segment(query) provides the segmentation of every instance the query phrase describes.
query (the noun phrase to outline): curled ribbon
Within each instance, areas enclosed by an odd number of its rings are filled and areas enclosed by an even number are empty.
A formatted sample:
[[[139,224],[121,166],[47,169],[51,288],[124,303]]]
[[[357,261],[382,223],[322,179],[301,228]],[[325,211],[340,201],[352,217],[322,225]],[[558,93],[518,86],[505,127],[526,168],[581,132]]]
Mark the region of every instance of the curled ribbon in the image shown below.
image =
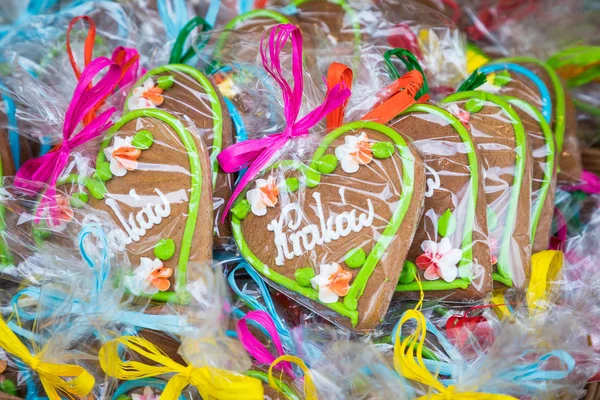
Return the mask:
[[[32,355],[27,348],[10,329],[4,321],[0,318],[0,348],[4,349],[9,354],[17,358],[38,375],[44,389],[50,400],[59,400],[64,397],[71,399],[83,398],[91,392],[95,383],[94,377],[82,367],[68,364],[58,364],[42,361],[44,350],[38,354]],[[67,381],[63,377],[73,378]]]
[[[550,250],[535,253],[532,257],[532,264],[530,281],[526,295],[527,301],[529,308],[531,314],[537,311],[545,310],[549,303],[549,297],[552,291],[553,285],[562,269],[564,257],[562,251]]]
[[[99,352],[99,359],[101,367],[108,375],[121,380],[131,380],[148,378],[173,373],[160,397],[161,400],[178,398],[186,386],[193,385],[204,399],[229,400],[245,399],[252,400],[263,400],[263,385],[258,379],[218,368],[206,366],[201,367],[185,366],[174,361],[156,346],[144,338],[133,336],[123,336],[103,344]],[[158,365],[149,365],[135,361],[124,361],[119,351],[120,346],[146,358]]]
[[[457,392],[456,387],[452,385],[447,387],[434,376],[427,368],[423,359],[423,351],[427,329],[426,318],[420,310],[424,299],[424,294],[421,289],[421,298],[415,309],[406,311],[402,316],[398,324],[395,335],[394,356],[394,367],[399,374],[410,380],[420,383],[437,392],[419,397],[417,400],[517,400],[516,398],[508,395],[472,392]],[[416,324],[414,332],[402,340],[401,335],[403,325],[410,320],[414,320]]]
[[[224,222],[230,208],[235,200],[243,190],[272,159],[291,139],[307,135],[309,130],[333,110],[341,105],[350,94],[349,90],[339,85],[328,91],[322,104],[299,120],[298,119],[302,101],[303,89],[302,62],[302,37],[300,29],[290,24],[280,24],[270,30],[268,46],[264,48],[264,35],[261,40],[260,53],[265,70],[273,77],[280,87],[283,95],[286,126],[283,132],[258,139],[239,142],[223,150],[217,157],[220,165],[224,172],[229,173],[237,172],[248,166],[245,174],[239,182],[228,202],[222,217],[222,222]],[[289,39],[291,41],[292,51],[292,71],[294,82],[292,88],[283,77],[280,55]]]
[[[287,362],[296,364],[304,373],[303,379],[304,383],[304,400],[318,400],[316,385],[315,387],[310,369],[306,365],[303,360],[298,357],[290,355],[282,355],[273,361],[269,367],[268,378],[270,387],[281,390],[278,386],[274,376],[273,371],[279,363]]]
[[[253,335],[248,327],[248,321],[254,322],[266,331],[276,349],[279,356],[285,354],[281,341],[276,329],[275,324],[269,314],[263,311],[251,311],[237,322],[237,328],[238,338],[248,353],[257,361],[262,364],[266,364],[270,365],[276,359],[268,348],[263,344]],[[290,378],[295,379],[296,376],[288,362],[283,362],[274,368],[283,370]]]

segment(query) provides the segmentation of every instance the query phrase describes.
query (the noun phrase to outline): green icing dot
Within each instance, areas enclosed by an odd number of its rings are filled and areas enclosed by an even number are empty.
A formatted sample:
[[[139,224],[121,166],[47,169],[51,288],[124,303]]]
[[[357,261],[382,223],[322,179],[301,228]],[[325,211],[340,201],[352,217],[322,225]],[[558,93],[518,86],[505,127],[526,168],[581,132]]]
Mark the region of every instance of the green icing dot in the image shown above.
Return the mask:
[[[465,110],[471,113],[475,113],[480,112],[484,105],[484,103],[481,99],[473,98],[469,100],[468,100],[465,105]]]
[[[447,209],[438,220],[438,233],[443,237],[449,237],[455,232],[456,228],[456,219],[452,213],[451,209]]]
[[[173,86],[174,82],[174,77],[170,75],[166,75],[164,76],[160,76],[157,81],[158,86],[164,90],[168,90],[169,89]]]
[[[0,382],[0,392],[6,393],[10,395],[15,396],[17,395],[17,391],[15,383],[12,380],[8,379],[4,379],[4,380]]]
[[[309,167],[305,170],[306,184],[309,188],[313,188],[317,186],[320,182],[320,178],[321,174],[317,171]]]
[[[250,211],[250,204],[248,200],[244,199],[235,204],[231,209],[231,213],[238,219],[241,220],[245,219],[246,217]]]
[[[293,177],[285,179],[285,183],[286,189],[290,192],[294,192],[298,190],[300,186],[299,180],[297,178]]]
[[[334,154],[326,154],[320,158],[317,162],[316,166],[318,171],[323,174],[330,174],[336,169],[338,161]]]
[[[89,198],[89,196],[85,193],[77,192],[79,193],[73,193],[70,200],[70,205],[73,207],[78,208],[82,208],[84,204],[88,202]]]
[[[111,179],[113,175],[111,171],[110,170],[110,163],[109,163],[105,161],[97,165],[96,171],[94,175],[94,177],[103,181],[107,181]]]
[[[502,87],[503,86],[505,86],[511,82],[512,78],[509,72],[507,71],[501,71],[503,72],[496,73],[494,77],[494,85]]]
[[[121,395],[115,400],[130,400],[133,399],[129,396],[127,395]]]
[[[413,262],[409,261],[405,261],[399,280],[399,283],[403,284],[407,284],[412,282],[415,280],[417,268],[415,264]]]
[[[138,149],[145,150],[149,149],[152,145],[154,140],[152,133],[147,130],[141,130],[136,133],[133,138],[132,143],[133,146]]]
[[[315,273],[313,269],[309,267],[305,268],[303,268],[297,269],[294,273],[295,280],[296,280],[298,284],[304,287],[308,287],[311,286],[310,280],[315,277]]]
[[[175,251],[175,242],[171,239],[161,239],[155,247],[154,252],[155,257],[164,261],[170,259],[174,255]]]
[[[90,180],[86,183],[86,187],[89,191],[92,196],[93,197],[98,200],[103,200],[107,191],[107,190],[103,182],[98,180],[92,180],[94,179]]]
[[[362,266],[366,260],[366,255],[365,251],[361,248],[358,248],[351,250],[347,253],[344,261],[346,265],[350,268],[358,268]]]
[[[375,158],[382,159],[389,158],[394,152],[394,146],[392,143],[388,142],[377,142],[372,145],[372,153]]]

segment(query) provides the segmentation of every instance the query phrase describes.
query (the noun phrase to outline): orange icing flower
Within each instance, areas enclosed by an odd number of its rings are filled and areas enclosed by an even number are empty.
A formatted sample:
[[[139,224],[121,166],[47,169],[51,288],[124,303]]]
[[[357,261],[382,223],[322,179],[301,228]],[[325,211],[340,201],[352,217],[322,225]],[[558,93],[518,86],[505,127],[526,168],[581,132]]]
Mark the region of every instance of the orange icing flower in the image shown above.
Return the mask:
[[[73,219],[74,213],[70,205],[69,199],[65,196],[56,196],[56,201],[58,208],[58,213],[57,217],[64,222],[68,222]]]
[[[141,156],[142,153],[140,149],[133,147],[132,143],[133,137],[131,136],[123,138],[116,135],[112,146],[106,148],[104,151],[105,156],[110,163],[110,170],[113,175],[120,177],[125,176],[127,172],[137,169],[138,165],[137,159]]]
[[[322,264],[320,267],[320,274],[311,279],[311,284],[314,288],[319,290],[319,300],[325,304],[337,302],[339,297],[347,294],[350,288],[350,282],[353,276],[351,272],[343,269],[338,263],[333,263],[329,264]]]
[[[366,133],[363,132],[359,135],[355,136],[349,135],[345,137],[345,144],[338,146],[335,150],[335,154],[339,161],[344,172],[349,173],[357,172],[360,165],[367,165],[373,160],[372,149],[372,145]]]
[[[123,167],[129,171],[133,170],[137,168],[137,164],[136,160],[141,156],[141,150],[133,147],[127,147],[125,146],[114,149],[112,153],[112,157],[118,160]]]
[[[155,108],[163,104],[164,98],[162,95],[163,89],[155,85],[152,78],[148,78],[143,84],[133,89],[132,93],[127,103],[127,107],[131,110],[135,110],[149,108]]]
[[[149,282],[160,291],[167,291],[170,287],[170,282],[168,278],[172,276],[172,269],[170,268],[160,267],[152,271],[148,277]]]
[[[278,203],[279,189],[276,180],[272,175],[267,179],[256,179],[256,188],[248,191],[246,195],[247,199],[251,205],[252,213],[258,216],[266,215],[267,207],[273,207]]]

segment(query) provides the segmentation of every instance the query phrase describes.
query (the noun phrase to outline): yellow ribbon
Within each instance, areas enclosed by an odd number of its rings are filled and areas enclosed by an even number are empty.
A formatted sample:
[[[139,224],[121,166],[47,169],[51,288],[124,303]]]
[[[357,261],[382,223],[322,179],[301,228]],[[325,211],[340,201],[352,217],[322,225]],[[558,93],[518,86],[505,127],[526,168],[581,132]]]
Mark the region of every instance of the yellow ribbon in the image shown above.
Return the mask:
[[[506,288],[496,289],[493,291],[491,303],[497,306],[493,308],[493,309],[501,320],[511,315],[510,309],[506,306],[507,302],[504,295]]]
[[[134,380],[175,373],[168,382],[160,397],[161,400],[169,400],[178,398],[186,386],[191,385],[196,387],[202,398],[206,400],[236,400],[240,399],[255,400],[263,400],[263,388],[261,380],[218,368],[205,366],[199,367],[181,365],[173,360],[159,348],[144,338],[133,336],[124,336],[108,342],[102,346],[99,352],[99,359],[102,369],[110,376],[123,380]],[[148,365],[141,362],[131,361],[122,361],[118,351],[120,345],[154,362],[159,365]]]
[[[71,399],[81,398],[89,394],[93,389],[95,382],[94,377],[82,367],[68,364],[58,364],[42,361],[44,350],[33,356],[27,348],[11,330],[1,318],[0,320],[0,348],[4,349],[7,353],[19,359],[38,375],[44,389],[47,395],[50,400],[61,400],[61,396]],[[68,381],[64,380],[63,377],[72,378]]]
[[[555,282],[563,266],[563,254],[561,251],[549,250],[535,253],[532,257],[532,269],[531,277],[526,296],[530,312],[532,313],[546,309],[553,286],[553,282]]]
[[[274,360],[271,364],[268,371],[269,386],[276,390],[281,391],[273,377],[273,370],[275,366],[281,362],[285,362],[285,361],[293,363],[297,365],[301,368],[304,373],[304,396],[305,400],[318,400],[317,391],[313,381],[311,373],[309,369],[306,365],[303,360],[298,357],[290,355],[283,355]]]
[[[446,387],[427,370],[423,361],[422,354],[427,330],[425,317],[420,310],[421,308],[424,296],[422,289],[421,291],[421,298],[414,310],[409,310],[404,313],[401,319],[396,333],[394,349],[394,367],[398,373],[408,379],[422,384],[438,392],[419,397],[417,400],[424,400],[428,399],[435,400],[518,400],[514,397],[500,394],[494,394],[471,392],[456,392],[456,388],[453,386]],[[401,341],[402,326],[409,320],[415,320],[416,324],[416,328],[412,334]]]
[[[488,63],[490,60],[490,58],[486,56],[471,49],[467,49],[467,70],[469,74],[473,73],[477,69]]]

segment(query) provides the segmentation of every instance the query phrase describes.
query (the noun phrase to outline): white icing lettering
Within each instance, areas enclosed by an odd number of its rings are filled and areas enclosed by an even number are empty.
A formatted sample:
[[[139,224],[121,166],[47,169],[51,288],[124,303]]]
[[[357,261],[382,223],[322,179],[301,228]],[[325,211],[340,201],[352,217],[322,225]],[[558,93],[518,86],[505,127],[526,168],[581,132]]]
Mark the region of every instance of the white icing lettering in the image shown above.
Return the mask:
[[[368,212],[357,215],[358,210],[347,211],[325,218],[321,201],[320,193],[316,192],[312,195],[316,202],[316,214],[319,224],[308,224],[298,231],[302,218],[302,211],[299,204],[293,203],[284,206],[278,219],[272,220],[267,226],[268,230],[274,232],[274,242],[277,249],[276,264],[280,266],[284,265],[286,259],[290,260],[301,255],[306,251],[313,250],[316,246],[325,244],[337,239],[348,236],[352,232],[358,232],[364,228],[371,226],[374,218],[374,208],[371,200],[367,198]],[[284,225],[293,232],[284,232]],[[289,248],[290,242],[292,246],[292,252]],[[295,212],[295,219],[291,216]]]
[[[124,229],[124,243],[129,244],[133,241],[138,241],[155,225],[161,223],[162,219],[168,217],[171,212],[170,203],[168,199],[159,189],[154,189],[163,204],[154,204],[148,203],[139,211],[135,215],[131,212],[126,218],[122,213],[115,199],[111,198],[106,200],[106,204],[111,208]],[[145,215],[148,219],[144,218]]]
[[[425,169],[426,167],[427,172],[433,176],[433,179],[429,178],[427,178],[426,183],[427,189],[425,193],[425,197],[431,197],[433,194],[434,190],[439,189],[440,187],[440,178],[438,173],[432,168],[425,164]]]

